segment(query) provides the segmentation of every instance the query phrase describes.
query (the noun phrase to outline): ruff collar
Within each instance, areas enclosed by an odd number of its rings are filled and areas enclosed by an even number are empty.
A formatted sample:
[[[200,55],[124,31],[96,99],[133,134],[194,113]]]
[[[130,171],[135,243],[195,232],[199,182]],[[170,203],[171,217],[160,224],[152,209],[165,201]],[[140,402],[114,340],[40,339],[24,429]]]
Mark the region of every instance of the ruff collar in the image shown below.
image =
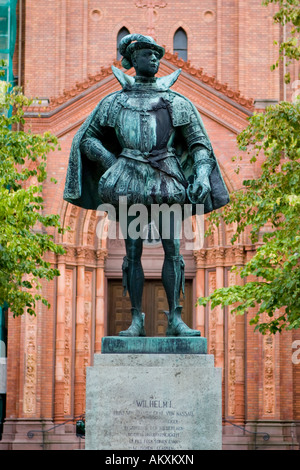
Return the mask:
[[[155,77],[132,77],[126,74],[121,70],[112,65],[112,71],[124,90],[132,90],[149,88],[154,90],[161,91],[167,91],[176,81],[181,73],[181,69],[177,70],[171,74],[166,76],[157,78]]]

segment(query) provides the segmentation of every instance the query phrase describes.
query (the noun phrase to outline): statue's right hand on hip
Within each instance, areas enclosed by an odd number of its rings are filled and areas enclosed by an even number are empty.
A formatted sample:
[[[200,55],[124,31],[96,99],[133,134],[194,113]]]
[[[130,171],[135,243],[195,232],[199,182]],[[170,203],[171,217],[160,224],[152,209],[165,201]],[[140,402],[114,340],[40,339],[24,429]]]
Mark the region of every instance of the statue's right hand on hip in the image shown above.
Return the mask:
[[[92,161],[96,161],[100,162],[102,166],[105,171],[107,170],[117,162],[117,159],[115,155],[104,147],[102,143],[97,139],[93,137],[87,137],[81,144],[81,151],[85,154],[88,159]]]

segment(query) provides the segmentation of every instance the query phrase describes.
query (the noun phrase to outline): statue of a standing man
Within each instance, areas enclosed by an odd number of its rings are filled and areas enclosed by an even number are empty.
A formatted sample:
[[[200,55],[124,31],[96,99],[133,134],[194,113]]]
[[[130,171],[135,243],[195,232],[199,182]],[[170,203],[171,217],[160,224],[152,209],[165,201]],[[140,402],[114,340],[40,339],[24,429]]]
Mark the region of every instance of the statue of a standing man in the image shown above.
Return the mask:
[[[95,210],[100,204],[109,203],[118,209],[120,198],[126,196],[128,205],[142,204],[149,208],[153,204],[178,204],[182,207],[186,204],[204,204],[205,214],[228,203],[229,197],[210,143],[197,110],[188,99],[169,89],[178,77],[180,70],[167,77],[156,78],[160,61],[164,54],[164,49],[148,36],[134,34],[124,37],[118,49],[123,57],[122,64],[126,69],[135,68],[136,74],[135,78],[130,77],[114,67],[113,71],[122,86],[122,90],[109,95],[101,101],[79,130],[73,140],[64,195],[64,199],[83,208]],[[184,281],[184,262],[180,252],[180,241],[177,228],[173,225],[168,238],[162,238],[162,222],[158,226],[165,255],[162,273],[162,280],[169,304],[167,336],[199,336],[200,332],[188,327],[181,318],[180,294]],[[143,238],[131,238],[127,232],[125,238],[126,252],[123,265],[123,281],[129,293],[132,307],[132,322],[128,330],[120,332],[120,336],[145,336],[144,315],[141,310],[144,276],[141,262]],[[132,220],[129,216],[128,223]]]

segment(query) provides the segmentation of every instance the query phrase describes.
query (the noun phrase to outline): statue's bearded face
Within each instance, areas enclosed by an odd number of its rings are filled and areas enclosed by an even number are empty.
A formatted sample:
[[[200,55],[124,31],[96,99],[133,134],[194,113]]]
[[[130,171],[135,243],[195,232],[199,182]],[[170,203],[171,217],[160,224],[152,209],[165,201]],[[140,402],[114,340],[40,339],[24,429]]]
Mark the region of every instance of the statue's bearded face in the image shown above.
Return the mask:
[[[159,55],[157,51],[150,49],[142,49],[135,51],[132,57],[132,62],[134,67],[136,71],[137,76],[150,77],[154,77],[158,71],[160,62]]]

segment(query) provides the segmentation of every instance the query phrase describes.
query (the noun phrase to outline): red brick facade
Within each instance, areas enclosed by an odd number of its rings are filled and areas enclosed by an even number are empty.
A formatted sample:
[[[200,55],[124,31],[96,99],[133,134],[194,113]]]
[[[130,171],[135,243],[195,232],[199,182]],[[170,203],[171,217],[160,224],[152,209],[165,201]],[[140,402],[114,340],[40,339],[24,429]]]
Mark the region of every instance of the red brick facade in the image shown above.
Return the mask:
[[[216,153],[224,179],[230,191],[240,188],[243,180],[254,177],[260,168],[242,161],[239,175],[231,158],[237,154],[236,136],[247,124],[247,119],[256,108],[263,108],[262,100],[281,100],[284,93],[291,95],[291,87],[285,90],[281,80],[282,70],[271,72],[270,66],[276,58],[276,49],[273,43],[283,32],[271,21],[275,7],[263,8],[260,0],[223,0],[156,1],[154,10],[146,7],[152,2],[135,0],[125,1],[74,0],[67,2],[56,0],[22,0],[22,34],[16,48],[15,65],[22,73],[20,80],[28,96],[46,100],[43,104],[28,110],[26,126],[36,132],[50,131],[59,137],[60,149],[48,156],[48,173],[58,181],[56,187],[50,182],[44,186],[45,211],[60,214],[62,224],[71,228],[63,237],[55,233],[55,239],[65,245],[66,254],[50,261],[60,269],[61,277],[44,285],[44,292],[51,304],[50,311],[39,305],[36,317],[8,318],[8,357],[6,418],[0,449],[71,449],[85,446],[74,434],[74,418],[85,413],[85,369],[92,363],[93,353],[101,350],[101,337],[107,333],[108,316],[107,287],[109,279],[120,278],[123,247],[99,241],[96,232],[98,220],[95,212],[82,210],[63,201],[62,197],[70,147],[75,132],[102,97],[120,88],[109,67],[116,61],[116,38],[120,29],[125,26],[130,32],[151,33],[159,44],[165,45],[167,52],[161,63],[159,75],[165,75],[180,67],[183,71],[174,88],[192,101],[200,112]],[[224,449],[239,449],[270,448],[297,449],[300,438],[300,364],[292,363],[293,342],[300,339],[300,334],[295,331],[275,337],[263,337],[249,326],[249,318],[232,316],[229,309],[216,308],[212,311],[197,306],[193,311],[194,324],[208,340],[209,353],[215,354],[215,366],[223,368],[223,389]],[[231,265],[241,265],[252,256],[255,248],[245,233],[233,247],[230,243],[231,228],[221,226],[217,233],[207,239],[203,249],[186,253],[187,277],[193,281],[194,298],[209,293],[216,288],[242,282],[230,270]],[[188,36],[188,62],[184,62],[173,55],[173,35],[180,26]],[[161,247],[153,254],[153,248],[145,248],[145,275],[157,279],[160,275]]]

